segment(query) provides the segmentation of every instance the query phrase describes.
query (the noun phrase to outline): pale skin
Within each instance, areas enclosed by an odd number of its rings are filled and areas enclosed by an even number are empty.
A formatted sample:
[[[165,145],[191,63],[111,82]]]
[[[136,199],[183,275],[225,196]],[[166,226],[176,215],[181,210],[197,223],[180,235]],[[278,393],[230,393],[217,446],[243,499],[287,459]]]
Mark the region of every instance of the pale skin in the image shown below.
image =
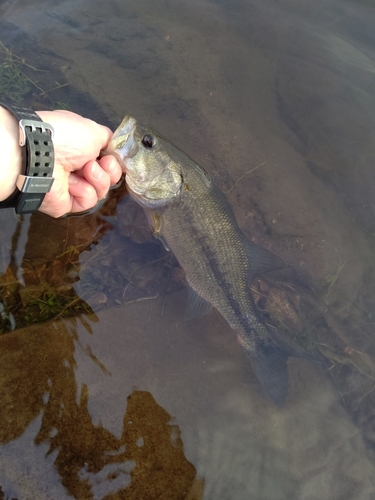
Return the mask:
[[[75,213],[84,211],[93,207],[106,196],[110,187],[118,182],[122,174],[121,167],[113,156],[108,156],[98,159],[101,150],[105,150],[113,132],[107,127],[72,112],[64,110],[54,111],[35,111],[43,121],[50,124],[54,129],[54,136],[55,164],[53,173],[54,181],[51,191],[46,195],[39,211],[54,217],[59,217],[68,213]],[[22,152],[19,143],[19,131],[18,122],[10,112],[0,106],[0,149],[1,153],[0,168],[0,201],[5,200],[14,192],[17,178],[21,171]]]

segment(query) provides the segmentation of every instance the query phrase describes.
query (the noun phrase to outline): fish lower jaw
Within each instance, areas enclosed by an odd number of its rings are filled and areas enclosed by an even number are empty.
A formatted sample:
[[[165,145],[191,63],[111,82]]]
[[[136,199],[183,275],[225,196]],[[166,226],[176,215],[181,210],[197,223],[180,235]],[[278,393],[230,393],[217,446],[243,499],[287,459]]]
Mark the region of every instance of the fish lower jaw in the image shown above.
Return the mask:
[[[145,197],[145,189],[143,184],[135,181],[133,179],[125,169],[125,174],[126,174],[125,178],[127,187],[129,192],[133,195],[141,198]]]
[[[151,209],[156,209],[161,207],[165,205],[164,200],[157,200],[159,199],[154,200],[149,198],[145,195],[144,191],[138,191],[130,186],[128,182],[127,183],[127,189],[130,195],[135,202],[144,208]]]

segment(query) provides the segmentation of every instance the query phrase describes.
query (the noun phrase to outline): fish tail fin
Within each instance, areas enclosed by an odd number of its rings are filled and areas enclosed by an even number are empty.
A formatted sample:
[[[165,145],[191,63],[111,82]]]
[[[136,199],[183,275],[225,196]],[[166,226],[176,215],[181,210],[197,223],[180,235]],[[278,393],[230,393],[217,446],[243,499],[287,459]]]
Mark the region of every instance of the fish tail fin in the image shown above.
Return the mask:
[[[287,360],[292,355],[297,355],[292,353],[292,348],[282,342],[281,345],[274,343],[271,345],[262,345],[253,353],[248,353],[254,371],[261,384],[263,391],[277,406],[282,407],[285,402],[288,390],[288,377]]]

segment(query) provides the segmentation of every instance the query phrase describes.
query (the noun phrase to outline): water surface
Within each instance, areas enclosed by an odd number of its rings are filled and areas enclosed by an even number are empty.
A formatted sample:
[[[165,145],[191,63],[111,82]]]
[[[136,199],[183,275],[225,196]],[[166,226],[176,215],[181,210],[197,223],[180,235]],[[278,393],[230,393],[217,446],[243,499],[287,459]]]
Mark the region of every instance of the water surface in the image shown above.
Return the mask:
[[[201,499],[372,499],[375,491],[374,416],[375,353],[374,328],[374,244],[375,12],[373,2],[217,1],[99,2],[95,1],[1,2],[0,37],[3,59],[21,68],[26,80],[13,71],[12,98],[35,109],[65,107],[115,128],[127,112],[149,123],[202,164],[227,195],[242,229],[250,239],[285,258],[286,269],[254,281],[254,295],[268,323],[324,360],[324,368],[302,359],[289,361],[289,395],[284,409],[275,408],[264,396],[240,345],[217,313],[185,323],[183,319],[186,297],[183,274],[172,256],[153,240],[143,215],[119,187],[100,214],[55,221],[39,213],[18,222],[9,211],[1,211],[1,283],[0,390],[2,406],[0,432],[0,485],[5,498],[37,499]],[[0,72],[2,99],[6,98],[4,74]]]

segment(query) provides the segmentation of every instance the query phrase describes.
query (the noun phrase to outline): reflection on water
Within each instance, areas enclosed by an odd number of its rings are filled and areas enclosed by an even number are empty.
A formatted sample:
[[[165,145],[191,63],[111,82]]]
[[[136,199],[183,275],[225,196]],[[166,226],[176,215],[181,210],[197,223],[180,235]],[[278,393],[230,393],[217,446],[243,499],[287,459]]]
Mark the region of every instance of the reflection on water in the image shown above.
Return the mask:
[[[20,498],[40,498],[44,488],[34,483],[44,466],[48,471],[55,467],[69,496],[75,498],[123,498],[126,490],[126,498],[154,498],[148,490],[159,491],[157,498],[201,498],[199,482],[195,480],[196,470],[184,457],[179,427],[171,422],[171,416],[159,406],[149,392],[135,390],[125,399],[124,394],[118,393],[119,404],[124,410],[122,431],[119,437],[105,429],[100,422],[94,425],[89,410],[89,392],[86,383],[77,388],[76,375],[75,344],[86,352],[93,363],[106,376],[111,375],[88,349],[84,349],[75,333],[75,325],[59,324],[34,327],[1,338],[2,359],[1,386],[3,409],[1,416],[2,465],[12,474],[22,473],[22,465],[32,468],[25,472],[27,481],[15,488]],[[63,490],[59,493],[55,484],[56,474],[52,474],[51,483],[43,493],[50,499],[52,494],[61,499],[64,495]],[[28,464],[28,456],[16,456],[28,446],[35,446],[34,464]],[[171,476],[176,477],[172,484],[169,480]],[[12,489],[11,482],[4,487]]]
[[[154,298],[163,293],[169,293],[184,286],[184,277],[174,258],[163,246],[152,240],[152,235],[144,215],[128,197],[117,211],[117,219],[110,215],[123,193],[117,192],[99,213],[85,217],[69,217],[55,222],[41,214],[36,214],[27,221],[18,221],[13,235],[10,249],[7,253],[7,242],[2,243],[3,257],[0,284],[2,291],[2,305],[0,321],[0,332],[4,333],[35,323],[96,311],[104,307],[113,307],[134,301]],[[47,234],[42,243],[33,241],[32,234]],[[9,213],[2,213],[3,218],[9,217]]]
[[[290,389],[285,409],[276,409],[261,396],[257,382],[227,326],[214,313],[186,324],[181,321],[185,304],[184,277],[173,257],[153,241],[141,212],[118,190],[99,215],[54,221],[38,213],[19,222],[6,211],[1,211],[0,331],[15,330],[0,337],[1,451],[0,484],[6,498],[204,498],[311,499],[316,498],[371,499],[375,488],[374,461],[375,344],[374,339],[374,143],[375,13],[372,2],[216,1],[162,1],[112,2],[42,0],[30,2],[16,1],[0,3],[0,95],[34,108],[67,107],[115,128],[126,112],[148,122],[206,167],[229,198],[241,227],[251,239],[286,259],[286,269],[253,282],[254,296],[268,323],[326,361],[326,372],[302,360],[290,360]]]
[[[0,393],[4,408],[1,418],[1,449],[0,466],[3,490],[10,496],[23,498],[127,498],[202,498],[202,489],[206,498],[309,498],[312,490],[324,498],[328,486],[339,498],[342,492],[354,487],[365,498],[371,498],[373,465],[366,458],[361,437],[338,403],[338,397],[323,375],[306,362],[290,364],[291,388],[287,406],[281,410],[265,400],[243,359],[242,347],[230,342],[232,336],[219,318],[205,318],[201,331],[194,332],[177,318],[182,314],[181,297],[175,295],[167,300],[160,298],[147,302],[148,309],[145,315],[144,302],[134,302],[125,308],[107,309],[78,320],[35,325],[1,337]]]

